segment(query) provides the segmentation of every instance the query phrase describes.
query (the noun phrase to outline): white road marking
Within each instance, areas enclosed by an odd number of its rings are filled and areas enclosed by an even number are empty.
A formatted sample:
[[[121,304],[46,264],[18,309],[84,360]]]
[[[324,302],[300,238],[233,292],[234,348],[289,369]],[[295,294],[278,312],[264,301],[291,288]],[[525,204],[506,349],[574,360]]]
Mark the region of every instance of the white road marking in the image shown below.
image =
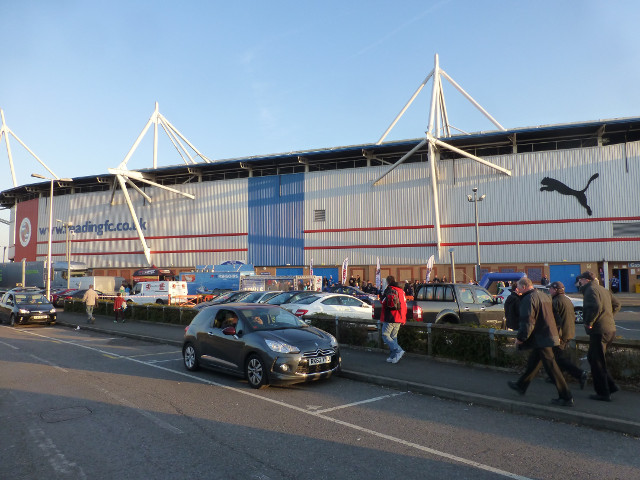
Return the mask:
[[[69,371],[47,360],[32,354],[28,355],[38,361],[43,363],[60,370],[66,373]]]
[[[28,429],[29,433],[35,440],[37,446],[42,450],[44,457],[49,463],[53,469],[58,474],[71,475],[75,478],[85,479],[87,477],[82,468],[75,463],[68,461],[64,455],[57,447],[51,438],[50,439],[41,428],[35,426]]]
[[[3,342],[0,341],[0,344],[4,345],[11,348],[15,350],[20,350],[20,348],[10,344]]]
[[[187,372],[175,370],[152,363],[128,357],[71,341],[61,340],[31,332],[24,332],[35,336],[72,345],[94,351],[103,354],[110,355],[175,374],[200,382],[228,390],[243,395],[267,402],[339,425],[371,435],[391,442],[465,465],[506,477],[518,480],[534,480],[523,476],[442,451],[437,450],[396,437],[340,420],[277,400],[264,397],[252,392],[229,386],[213,381],[198,377]]]
[[[324,409],[320,410],[315,410],[313,413],[320,414],[341,409],[363,404],[379,401],[384,399],[406,394],[407,392],[397,392],[399,393],[390,394],[373,398],[368,399],[339,406]]]

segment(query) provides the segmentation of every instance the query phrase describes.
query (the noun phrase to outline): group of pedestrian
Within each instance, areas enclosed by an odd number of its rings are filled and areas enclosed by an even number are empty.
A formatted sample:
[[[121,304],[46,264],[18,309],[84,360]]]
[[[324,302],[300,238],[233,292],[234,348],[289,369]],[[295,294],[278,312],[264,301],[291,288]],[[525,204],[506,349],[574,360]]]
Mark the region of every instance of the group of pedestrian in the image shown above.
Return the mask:
[[[88,289],[84,294],[82,300],[84,302],[87,315],[87,319],[86,324],[90,323],[95,324],[95,318],[93,314],[93,311],[97,304],[99,296],[95,290],[93,285],[89,285]],[[124,312],[126,308],[126,302],[122,292],[120,290],[116,295],[113,306],[115,319],[113,323],[117,323],[120,318],[123,324],[125,321]]]
[[[542,365],[548,376],[548,381],[554,384],[559,395],[550,402],[560,406],[574,406],[574,399],[562,372],[566,372],[578,381],[581,389],[586,385],[588,374],[572,362],[567,347],[570,341],[575,338],[575,314],[573,305],[565,293],[565,288],[562,282],[556,281],[548,285],[551,298],[534,287],[530,279],[525,277],[519,280],[504,304],[507,327],[517,330],[516,347],[522,350],[531,350],[524,371],[517,381],[509,381],[508,386],[523,396]],[[584,326],[590,340],[587,358],[591,369],[595,393],[589,398],[601,401],[611,401],[611,395],[619,389],[608,372],[606,364],[605,353],[615,336],[614,314],[620,309],[620,304],[610,291],[600,286],[596,276],[589,270],[578,276],[580,291],[584,297],[583,310]]]

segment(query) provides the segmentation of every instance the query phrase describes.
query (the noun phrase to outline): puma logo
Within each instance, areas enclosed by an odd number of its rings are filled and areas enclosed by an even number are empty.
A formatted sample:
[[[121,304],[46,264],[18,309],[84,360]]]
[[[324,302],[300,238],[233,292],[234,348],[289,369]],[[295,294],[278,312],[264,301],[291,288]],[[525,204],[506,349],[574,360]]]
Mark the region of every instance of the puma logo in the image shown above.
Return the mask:
[[[582,206],[586,209],[589,216],[592,216],[592,211],[587,203],[587,199],[585,193],[592,181],[599,177],[599,173],[595,173],[589,180],[584,189],[580,190],[574,190],[558,180],[548,177],[543,178],[541,181],[542,187],[540,187],[540,191],[548,191],[552,192],[555,191],[563,195],[567,195],[574,196]]]

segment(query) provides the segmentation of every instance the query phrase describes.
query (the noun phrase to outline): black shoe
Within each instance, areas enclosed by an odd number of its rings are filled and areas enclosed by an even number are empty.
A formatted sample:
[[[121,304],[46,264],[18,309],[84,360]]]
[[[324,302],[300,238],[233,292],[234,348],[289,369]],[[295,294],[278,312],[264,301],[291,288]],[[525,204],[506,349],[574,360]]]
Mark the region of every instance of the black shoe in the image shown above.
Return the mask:
[[[566,399],[560,398],[554,398],[550,400],[552,404],[560,406],[567,406],[572,407],[574,406],[574,402],[573,398]]]
[[[611,400],[610,396],[606,395],[592,394],[589,398],[593,400],[601,401],[610,402]]]
[[[523,388],[516,382],[512,381],[508,381],[508,386],[512,389],[516,391],[521,395],[525,395],[526,391],[527,390]]]
[[[583,391],[586,384],[588,376],[588,375],[586,371],[583,371],[583,372],[579,380],[580,388]]]

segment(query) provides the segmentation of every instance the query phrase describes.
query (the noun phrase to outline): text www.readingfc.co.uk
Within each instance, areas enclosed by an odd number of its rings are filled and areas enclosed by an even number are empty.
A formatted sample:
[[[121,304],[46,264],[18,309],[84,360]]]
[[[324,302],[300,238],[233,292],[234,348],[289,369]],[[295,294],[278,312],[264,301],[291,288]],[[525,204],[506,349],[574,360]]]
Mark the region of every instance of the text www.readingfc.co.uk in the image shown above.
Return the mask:
[[[136,229],[134,222],[112,222],[108,219],[103,222],[97,223],[87,221],[82,224],[65,226],[57,226],[53,227],[53,233],[58,234],[66,234],[66,229],[68,228],[70,232],[77,234],[84,233],[94,233],[99,236],[103,235],[106,232],[131,231]],[[139,222],[141,230],[147,230],[147,223],[140,217]],[[48,227],[42,227],[38,229],[40,234],[44,236],[48,234]]]

